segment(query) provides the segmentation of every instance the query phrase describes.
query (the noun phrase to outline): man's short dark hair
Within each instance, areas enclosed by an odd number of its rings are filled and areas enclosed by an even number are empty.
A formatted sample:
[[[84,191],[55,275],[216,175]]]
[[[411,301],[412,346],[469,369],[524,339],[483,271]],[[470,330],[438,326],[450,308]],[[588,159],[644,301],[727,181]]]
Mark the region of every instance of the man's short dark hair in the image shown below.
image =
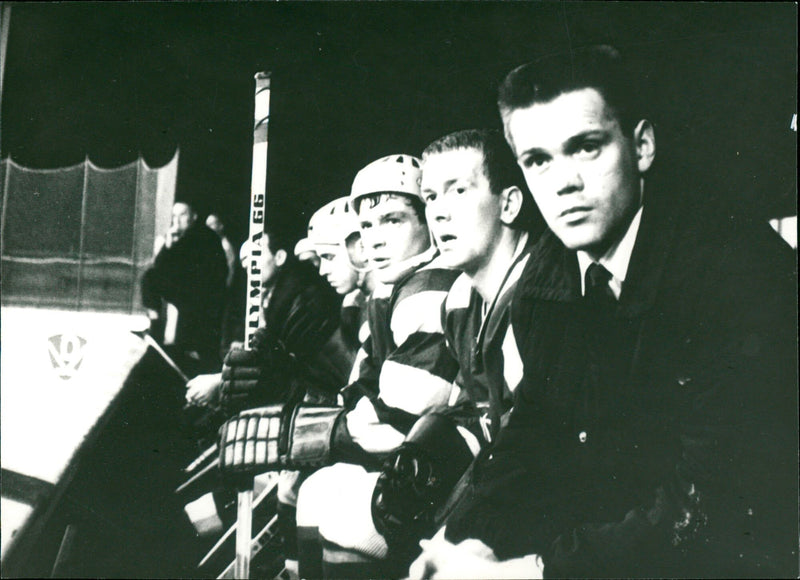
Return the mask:
[[[424,202],[418,197],[399,192],[377,192],[365,195],[358,199],[355,204],[355,212],[360,211],[362,203],[366,203],[367,208],[372,208],[383,202],[384,200],[394,198],[406,200],[416,215],[422,225],[427,225]]]
[[[264,232],[268,237],[268,247],[273,256],[280,250],[286,251],[288,256],[293,256],[293,248],[296,241],[289,233],[286,227],[277,223],[267,223],[264,228]]]
[[[565,93],[588,88],[597,90],[615,115],[624,134],[630,135],[638,121],[647,117],[641,101],[641,89],[637,86],[639,76],[631,72],[621,54],[612,46],[600,45],[544,57],[535,61],[519,66],[508,74],[498,90],[498,107],[506,128],[506,138],[511,142],[507,126],[507,118],[514,110],[529,107],[536,103],[547,103]]]
[[[487,129],[467,129],[446,135],[432,142],[423,152],[422,157],[423,163],[429,156],[455,150],[472,149],[481,153],[483,157],[483,169],[493,195],[498,195],[506,188],[516,186],[523,192],[523,204],[518,216],[512,225],[521,229],[529,229],[541,219],[539,215],[520,169],[508,144],[499,131]]]

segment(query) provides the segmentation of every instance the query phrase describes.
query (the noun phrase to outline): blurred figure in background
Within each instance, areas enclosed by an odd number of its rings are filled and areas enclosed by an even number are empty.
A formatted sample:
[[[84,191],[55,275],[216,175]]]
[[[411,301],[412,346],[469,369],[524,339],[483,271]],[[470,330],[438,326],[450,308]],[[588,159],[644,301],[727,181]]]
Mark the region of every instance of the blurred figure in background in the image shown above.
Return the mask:
[[[216,213],[210,213],[205,222],[207,227],[216,232],[219,237],[225,256],[228,267],[228,274],[226,280],[226,287],[231,288],[236,270],[236,264],[237,258],[235,250],[233,246],[225,234],[225,228],[224,224]]]
[[[219,348],[227,269],[226,259],[218,236],[197,219],[197,213],[188,202],[178,202],[173,205],[171,226],[156,254],[153,264],[144,274],[141,287],[143,304],[148,310],[152,336],[166,345],[186,374],[192,375],[219,367]]]

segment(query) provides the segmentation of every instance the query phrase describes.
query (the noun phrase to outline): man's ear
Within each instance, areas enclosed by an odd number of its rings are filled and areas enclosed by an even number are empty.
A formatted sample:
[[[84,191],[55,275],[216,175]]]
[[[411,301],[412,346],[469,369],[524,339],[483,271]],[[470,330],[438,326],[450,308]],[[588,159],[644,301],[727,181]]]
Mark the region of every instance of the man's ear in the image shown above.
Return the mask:
[[[655,134],[653,124],[647,120],[641,120],[635,128],[633,137],[636,150],[637,162],[639,173],[645,173],[650,167],[654,160],[656,152]]]
[[[280,267],[284,264],[288,256],[287,251],[283,249],[279,249],[274,255],[274,259],[277,266]]]
[[[501,199],[501,211],[500,218],[503,223],[510,226],[518,216],[521,210],[523,201],[523,192],[516,186],[511,186],[503,190],[500,195]]]

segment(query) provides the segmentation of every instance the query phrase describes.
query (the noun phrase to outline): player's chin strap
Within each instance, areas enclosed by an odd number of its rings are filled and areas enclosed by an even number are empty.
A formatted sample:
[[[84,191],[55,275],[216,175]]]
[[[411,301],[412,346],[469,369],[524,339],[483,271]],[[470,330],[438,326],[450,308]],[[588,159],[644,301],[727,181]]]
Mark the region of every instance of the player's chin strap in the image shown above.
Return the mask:
[[[405,275],[421,266],[430,262],[437,256],[438,252],[437,248],[433,244],[429,248],[419,254],[415,255],[397,263],[394,263],[384,268],[376,269],[374,271],[377,280],[384,284],[392,284],[396,282]]]

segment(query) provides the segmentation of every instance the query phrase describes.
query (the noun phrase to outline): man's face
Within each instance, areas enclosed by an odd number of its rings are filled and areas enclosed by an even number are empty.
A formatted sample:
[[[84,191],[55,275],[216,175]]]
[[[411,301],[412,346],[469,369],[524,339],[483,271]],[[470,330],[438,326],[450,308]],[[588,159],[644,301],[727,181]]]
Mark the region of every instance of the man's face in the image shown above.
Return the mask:
[[[358,280],[358,273],[351,264],[347,250],[343,245],[317,245],[317,251],[320,261],[319,272],[336,291],[339,295],[345,295],[356,288]]]
[[[633,137],[623,135],[619,122],[598,91],[586,88],[560,95],[550,102],[534,104],[527,108],[514,110],[506,119],[507,127],[519,165],[536,202],[549,227],[569,249],[585,251],[596,260],[622,235],[641,204],[641,188],[639,168]]]
[[[409,201],[401,195],[395,196],[384,196],[378,204],[371,208],[366,201],[361,203],[358,214],[361,231],[361,238],[367,260],[373,269],[380,270],[419,254],[428,249],[430,242],[427,227],[416,214]]]
[[[261,281],[262,285],[269,285],[274,282],[274,279],[279,269],[279,265],[275,254],[272,253],[269,246],[269,235],[265,233],[261,240],[262,254],[261,265]]]
[[[279,259],[272,252],[269,247],[269,239],[268,234],[264,234],[258,242],[254,243],[248,240],[242,244],[239,255],[241,265],[248,273],[255,269],[260,272],[260,281],[263,286],[268,286],[273,282],[280,266]],[[261,253],[257,256],[253,251],[256,247]],[[277,253],[282,254],[281,249]]]
[[[422,193],[426,203],[426,213],[428,222],[444,261],[451,267],[463,270],[472,275],[491,259],[492,250],[500,238],[502,223],[500,219],[502,199],[500,195],[493,195],[483,168],[483,153],[474,149],[458,149],[428,156],[423,162]]]
[[[171,225],[170,229],[174,236],[180,239],[194,222],[196,218],[196,214],[192,210],[187,204],[178,202],[174,204],[172,211]]]

